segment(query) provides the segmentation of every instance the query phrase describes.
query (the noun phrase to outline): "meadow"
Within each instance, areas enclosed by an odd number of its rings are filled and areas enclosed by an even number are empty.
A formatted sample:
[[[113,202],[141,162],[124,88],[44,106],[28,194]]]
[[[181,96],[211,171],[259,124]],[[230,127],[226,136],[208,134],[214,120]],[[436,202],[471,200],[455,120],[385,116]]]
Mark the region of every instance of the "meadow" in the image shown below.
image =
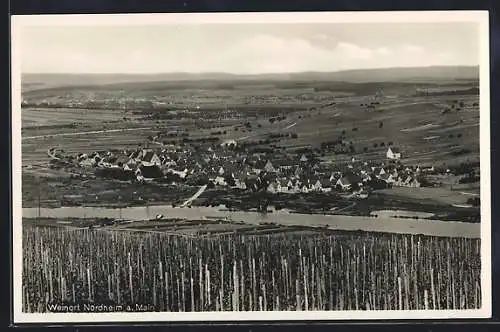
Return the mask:
[[[182,311],[331,310],[365,310],[472,309],[479,308],[481,302],[480,267],[480,241],[476,239],[444,238],[420,236],[353,232],[325,235],[280,234],[253,236],[230,236],[199,238],[187,238],[166,234],[92,230],[88,229],[72,230],[56,227],[36,227],[25,225],[23,229],[23,312],[47,312],[47,304],[83,303],[123,305],[139,303],[150,306],[156,311]]]

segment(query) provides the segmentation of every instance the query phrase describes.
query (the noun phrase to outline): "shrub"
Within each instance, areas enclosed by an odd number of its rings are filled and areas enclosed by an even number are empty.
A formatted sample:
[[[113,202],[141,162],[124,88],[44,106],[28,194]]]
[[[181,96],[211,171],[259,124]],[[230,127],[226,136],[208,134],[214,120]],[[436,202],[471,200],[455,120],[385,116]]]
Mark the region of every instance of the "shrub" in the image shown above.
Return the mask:
[[[478,197],[473,197],[475,198],[470,198],[467,200],[467,204],[470,204],[474,206],[479,206],[480,204],[480,198]]]
[[[463,178],[462,177],[459,181],[459,185],[460,184],[474,183],[480,181],[480,177],[471,174],[467,176]]]

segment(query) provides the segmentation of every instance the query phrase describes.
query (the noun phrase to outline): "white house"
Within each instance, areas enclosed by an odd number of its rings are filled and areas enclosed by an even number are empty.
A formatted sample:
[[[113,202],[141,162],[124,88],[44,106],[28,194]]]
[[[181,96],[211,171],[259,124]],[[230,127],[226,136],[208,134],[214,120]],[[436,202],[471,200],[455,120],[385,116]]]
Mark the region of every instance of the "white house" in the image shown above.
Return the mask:
[[[246,185],[245,181],[243,180],[241,180],[237,178],[235,181],[235,188],[237,188],[245,190],[247,188]]]
[[[174,174],[178,176],[183,179],[187,176],[188,172],[188,169],[186,168],[182,171],[175,170],[175,169],[170,168],[166,171],[169,173]]]
[[[313,184],[312,182],[312,187],[311,189],[315,191],[321,191],[322,189],[322,183],[318,178]]]
[[[144,166],[159,166],[162,164],[161,160],[155,152],[151,151],[144,151],[143,153],[143,157],[141,161],[141,164]]]
[[[382,167],[372,167],[373,173],[375,176],[379,177],[385,174],[386,174],[386,172],[384,168]]]
[[[351,183],[349,182],[347,178],[343,177],[345,178],[339,178],[336,183],[336,185],[341,187],[344,190],[349,189],[351,187]]]
[[[133,161],[132,159],[130,160],[126,163],[123,165],[123,169],[127,171],[134,170],[137,168],[137,164],[134,159]]]
[[[403,181],[402,181],[401,185],[407,187],[420,187],[420,184],[417,179],[411,176],[409,176]]]
[[[137,150],[139,151],[135,151],[130,154],[129,159],[138,162],[140,161],[143,155],[143,151],[141,150]]]
[[[97,162],[96,161],[94,158],[86,158],[82,160],[81,160],[79,164],[80,166],[85,167],[91,167],[95,166]]]
[[[276,170],[273,165],[271,161],[269,160],[268,160],[264,167],[264,170],[268,172],[275,172]]]
[[[391,174],[387,173],[384,173],[384,174],[380,176],[380,179],[386,182],[387,183],[392,183],[396,182],[396,178]]]
[[[224,178],[220,176],[217,176],[214,180],[214,184],[217,185],[222,186],[226,186],[227,184]]]
[[[277,190],[277,186],[275,182],[271,182],[271,184],[270,182],[267,188],[267,191],[271,193],[275,193],[279,190]]]
[[[386,155],[388,159],[390,159],[397,160],[401,158],[401,153],[399,149],[395,147],[389,147]]]
[[[359,177],[355,175],[350,174],[345,176],[338,179],[336,183],[336,186],[340,186],[341,189],[346,190],[351,189],[353,185],[360,186],[362,186],[362,179]]]
[[[237,145],[237,144],[236,140],[226,140],[220,145],[223,147],[236,147]]]

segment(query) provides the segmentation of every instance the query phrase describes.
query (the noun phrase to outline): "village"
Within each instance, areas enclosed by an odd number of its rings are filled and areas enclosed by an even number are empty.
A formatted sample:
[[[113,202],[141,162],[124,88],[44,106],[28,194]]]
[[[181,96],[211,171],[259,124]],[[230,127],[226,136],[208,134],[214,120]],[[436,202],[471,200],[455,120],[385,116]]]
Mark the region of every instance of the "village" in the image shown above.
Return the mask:
[[[237,141],[211,145],[206,149],[190,145],[162,145],[157,148],[146,146],[131,150],[95,152],[88,154],[64,155],[64,151],[48,150],[54,164],[64,164],[92,170],[97,176],[126,181],[136,181],[141,183],[156,182],[197,186],[205,185],[211,188],[230,188],[253,192],[264,191],[270,193],[309,193],[338,191],[364,198],[374,189],[381,189],[393,187],[422,187],[422,175],[436,173],[434,167],[421,168],[417,165],[404,165],[401,161],[401,151],[393,146],[388,147],[383,161],[362,161],[352,157],[350,162],[337,165],[323,162],[313,154],[290,154],[277,151],[273,153],[255,153],[242,152],[236,149]]]

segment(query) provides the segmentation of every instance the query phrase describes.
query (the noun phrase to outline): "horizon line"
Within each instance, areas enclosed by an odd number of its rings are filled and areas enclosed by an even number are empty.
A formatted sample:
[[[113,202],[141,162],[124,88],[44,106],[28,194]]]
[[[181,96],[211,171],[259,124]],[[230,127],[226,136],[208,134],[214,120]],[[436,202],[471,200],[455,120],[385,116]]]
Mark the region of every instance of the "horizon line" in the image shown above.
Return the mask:
[[[438,68],[479,68],[481,64],[477,64],[473,65],[441,65],[419,66],[408,66],[390,67],[360,68],[344,69],[332,71],[317,71],[313,70],[305,71],[277,72],[244,73],[236,73],[217,71],[189,72],[184,71],[160,72],[88,72],[84,73],[74,72],[21,72],[21,75],[156,75],[179,74],[194,75],[213,74],[217,74],[237,76],[248,76],[271,75],[288,75],[310,73],[326,74],[347,72],[350,71],[364,71],[362,70],[371,71],[379,70],[402,69]]]

